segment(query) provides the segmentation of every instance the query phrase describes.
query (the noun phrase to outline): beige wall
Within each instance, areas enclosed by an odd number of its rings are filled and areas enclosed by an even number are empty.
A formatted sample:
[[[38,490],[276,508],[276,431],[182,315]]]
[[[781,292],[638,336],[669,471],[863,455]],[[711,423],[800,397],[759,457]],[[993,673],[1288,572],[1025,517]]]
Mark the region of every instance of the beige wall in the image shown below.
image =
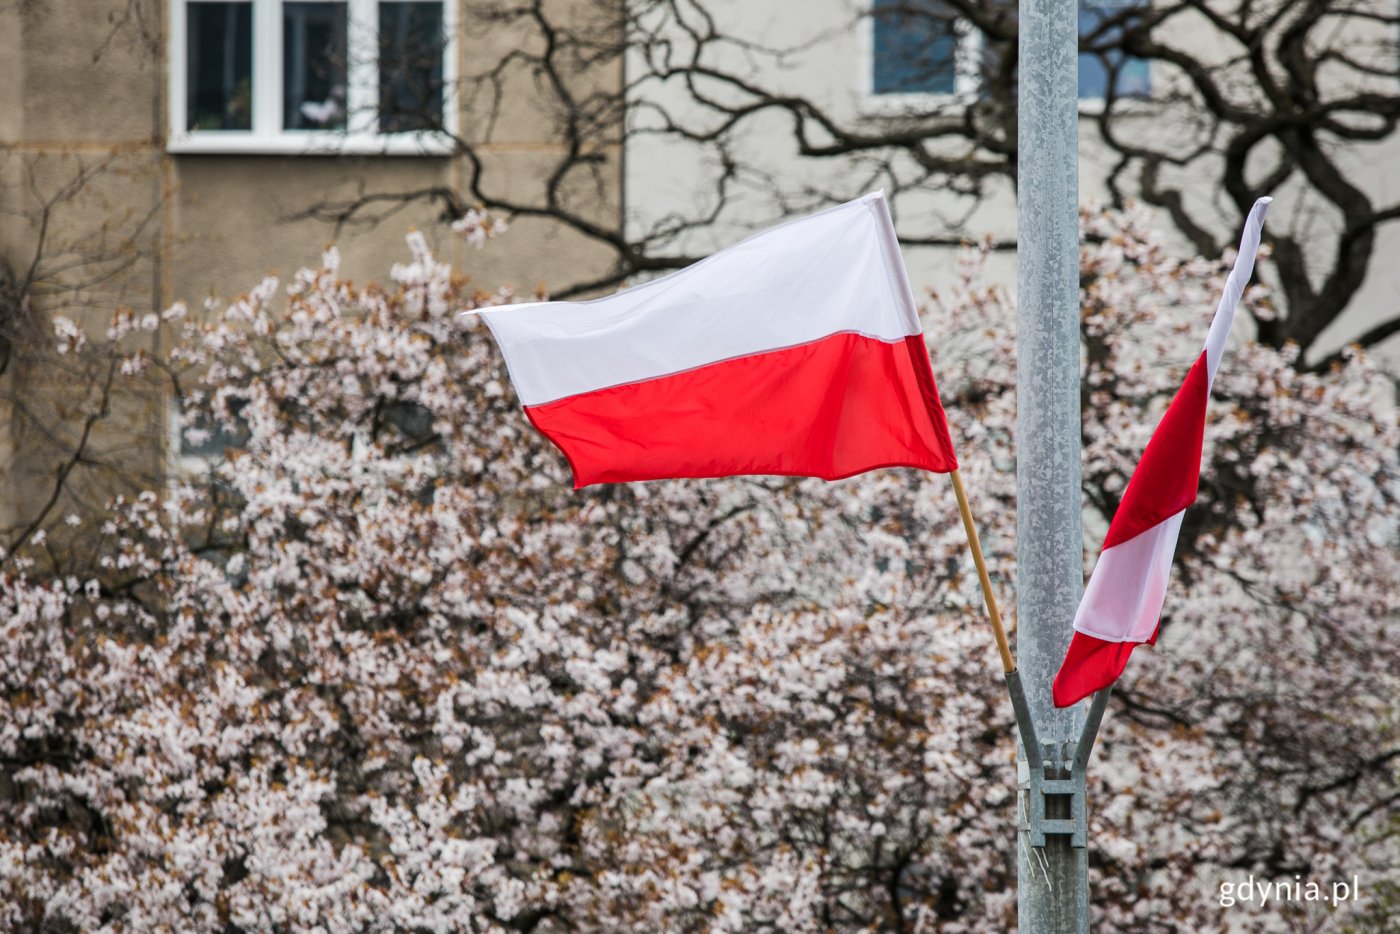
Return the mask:
[[[471,169],[465,158],[433,156],[170,155],[165,152],[164,4],[153,0],[48,0],[38,4],[0,4],[0,144],[5,150],[7,179],[27,160],[100,162],[120,151],[121,170],[92,184],[110,186],[111,207],[107,221],[158,205],[162,211],[149,230],[163,294],[146,296],[143,305],[245,289],[266,272],[286,273],[302,262],[314,262],[336,231],[324,221],[294,219],[317,201],[444,186],[461,191]],[[542,277],[559,286],[600,274],[609,257],[580,239],[526,220],[505,242],[480,253],[464,251],[450,235],[436,205],[411,207],[374,226],[350,226],[338,236],[348,271],[358,278],[382,276],[403,253],[403,235],[411,226],[423,230],[486,287],[509,285],[532,288]],[[504,72],[505,106],[493,114],[483,96],[463,94],[462,129],[484,162],[493,190],[527,202],[538,199],[542,178],[554,170],[562,150],[557,131],[559,114],[525,66]],[[476,73],[531,39],[520,30],[467,19],[458,45],[463,72]],[[604,189],[575,185],[569,207],[610,226],[617,224],[620,163],[616,135],[602,140]],[[577,77],[579,94],[620,87],[620,66]],[[23,251],[26,225],[9,223],[1,241],[9,258]],[[9,210],[33,200],[33,194],[7,184],[3,197]],[[563,16],[575,5],[584,16],[595,8],[586,0],[552,3]],[[82,225],[75,211],[64,211],[64,231]]]
[[[506,237],[477,252],[452,235],[437,204],[414,204],[377,224],[347,227],[338,235],[326,221],[296,217],[316,203],[367,194],[443,188],[464,192],[472,164],[464,158],[444,156],[173,155],[166,151],[165,3],[160,0],[46,0],[40,3],[0,3],[0,258],[20,276],[27,269],[46,224],[45,257],[34,292],[44,316],[63,313],[100,333],[118,306],[157,311],[174,301],[242,293],[269,273],[285,277],[300,265],[314,264],[333,237],[339,241],[345,274],[358,282],[386,278],[392,264],[407,257],[403,236],[412,227],[422,230],[438,252],[485,289],[508,285],[529,292],[542,282],[555,289],[604,274],[612,262],[608,250],[547,220],[519,218]],[[0,484],[0,524],[13,527],[51,488],[72,431],[97,403],[77,390],[83,376],[30,353],[0,376]],[[461,128],[481,159],[492,192],[537,203],[542,179],[555,170],[562,152],[555,109],[535,92],[536,84],[523,67],[504,74],[510,95],[493,119],[482,95],[462,95]],[[142,482],[151,480],[162,460],[158,442],[164,435],[161,399],[124,399],[99,431],[101,450],[121,453]],[[569,207],[609,228],[620,224],[620,150],[615,135],[597,134],[603,160],[592,167],[590,183],[571,186]],[[483,22],[465,21],[459,29],[459,71],[473,74],[530,38]],[[620,88],[619,65],[573,76],[582,89]],[[550,5],[561,15],[590,16],[590,0],[562,0]],[[51,438],[16,416],[15,403],[42,415]],[[111,478],[97,484],[87,472],[94,502],[121,485]],[[35,329],[46,341],[51,329],[36,313]]]

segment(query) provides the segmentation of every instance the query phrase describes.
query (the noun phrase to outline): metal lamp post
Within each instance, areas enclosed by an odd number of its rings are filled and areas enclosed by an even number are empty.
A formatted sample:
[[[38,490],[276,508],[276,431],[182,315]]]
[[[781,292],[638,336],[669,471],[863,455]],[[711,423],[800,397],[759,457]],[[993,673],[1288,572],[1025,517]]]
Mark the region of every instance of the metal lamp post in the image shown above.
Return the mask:
[[[1077,0],[1022,0],[1019,10],[1018,203],[1017,552],[1018,668],[1024,679],[1027,707],[1042,749],[1021,751],[1021,821],[1026,827],[1018,835],[1018,910],[1020,931],[1030,934],[1088,931],[1087,862],[1083,829],[1083,769],[1070,768],[1085,716],[1079,706],[1058,711],[1051,702],[1050,685],[1067,647],[1082,586],[1079,303],[1078,295],[1077,94]],[[1077,784],[1078,794],[1059,794]],[[1031,782],[1032,768],[1044,771]]]

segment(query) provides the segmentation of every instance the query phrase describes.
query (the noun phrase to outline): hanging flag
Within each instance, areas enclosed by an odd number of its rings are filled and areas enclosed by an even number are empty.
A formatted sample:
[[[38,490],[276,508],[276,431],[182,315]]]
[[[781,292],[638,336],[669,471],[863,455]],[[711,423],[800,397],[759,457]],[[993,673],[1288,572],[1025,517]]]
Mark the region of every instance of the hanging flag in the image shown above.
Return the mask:
[[[1184,512],[1197,498],[1207,401],[1239,300],[1251,276],[1270,197],[1257,200],[1247,218],[1238,254],[1218,306],[1203,349],[1150,440],[1112,520],[1099,557],[1076,614],[1071,646],[1052,687],[1055,706],[1064,708],[1113,683],[1120,676],[1135,645],[1155,643],[1170,570]]]
[[[833,480],[881,467],[904,466],[951,473],[957,464],[886,200],[877,193],[765,231],[677,272],[599,300],[506,306],[481,311],[504,355],[510,377],[530,421],[563,452],[573,470],[575,489],[599,483],[759,474],[810,476]]]

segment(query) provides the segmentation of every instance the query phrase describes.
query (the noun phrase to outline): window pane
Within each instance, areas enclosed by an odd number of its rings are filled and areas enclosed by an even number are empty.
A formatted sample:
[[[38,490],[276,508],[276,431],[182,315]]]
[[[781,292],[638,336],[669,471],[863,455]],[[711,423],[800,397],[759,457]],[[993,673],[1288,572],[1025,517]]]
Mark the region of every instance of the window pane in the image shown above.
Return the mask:
[[[1119,50],[1113,50],[1106,53],[1081,53],[1078,58],[1078,96],[1082,99],[1106,98],[1109,85],[1109,65],[1116,66],[1113,89],[1117,97],[1144,97],[1150,94],[1150,78],[1149,61],[1125,55]],[[1127,8],[1136,4],[1100,0],[1097,4],[1081,5],[1079,11],[1079,32],[1081,36],[1091,33],[1105,20],[1123,12]],[[1103,34],[1102,40],[1112,42],[1121,32],[1120,27],[1112,27]]]
[[[288,2],[283,5],[283,35],[284,127],[288,129],[332,129],[344,127],[346,115],[347,53],[346,30],[347,19],[346,4],[337,2]]]
[[[443,57],[444,39],[441,2],[381,2],[379,7],[379,127],[381,132],[397,132],[441,128],[443,114]]]
[[[242,414],[247,405],[247,400],[233,398],[228,407],[233,417],[231,426],[225,427],[212,418],[207,417],[209,413],[202,409],[196,411],[180,433],[180,452],[182,456],[214,459],[223,457],[228,449],[244,449],[249,442],[250,432],[248,425]]]
[[[252,4],[244,2],[194,2],[187,6],[187,129],[192,130],[251,130],[252,73]]]
[[[873,7],[873,89],[876,94],[929,93],[952,94],[955,88],[955,59],[958,41],[955,29],[956,16],[939,0],[875,0]]]

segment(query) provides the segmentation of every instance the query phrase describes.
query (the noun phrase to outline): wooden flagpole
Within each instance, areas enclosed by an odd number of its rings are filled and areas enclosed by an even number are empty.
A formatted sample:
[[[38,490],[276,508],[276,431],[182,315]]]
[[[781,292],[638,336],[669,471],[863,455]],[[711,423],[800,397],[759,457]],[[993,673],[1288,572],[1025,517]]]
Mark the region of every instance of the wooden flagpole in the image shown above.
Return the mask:
[[[1002,661],[1005,675],[1013,673],[1016,669],[991,585],[973,518],[959,470],[955,468],[950,474],[969,545],[978,574],[982,592]]]

